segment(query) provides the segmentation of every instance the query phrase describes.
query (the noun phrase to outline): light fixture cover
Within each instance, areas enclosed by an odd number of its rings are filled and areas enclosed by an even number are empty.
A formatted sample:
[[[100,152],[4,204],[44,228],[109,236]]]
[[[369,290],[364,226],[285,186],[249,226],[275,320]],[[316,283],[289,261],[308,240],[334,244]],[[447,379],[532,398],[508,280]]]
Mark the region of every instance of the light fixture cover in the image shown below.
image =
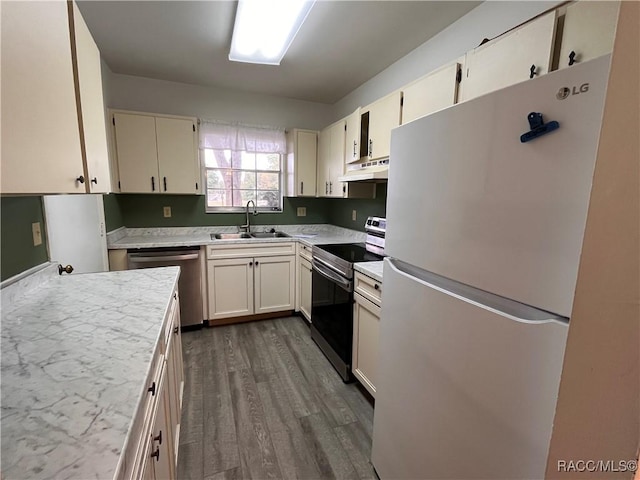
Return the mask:
[[[234,28],[229,56],[229,60],[238,62],[279,65],[281,61],[315,2],[315,0],[239,0],[236,13]]]

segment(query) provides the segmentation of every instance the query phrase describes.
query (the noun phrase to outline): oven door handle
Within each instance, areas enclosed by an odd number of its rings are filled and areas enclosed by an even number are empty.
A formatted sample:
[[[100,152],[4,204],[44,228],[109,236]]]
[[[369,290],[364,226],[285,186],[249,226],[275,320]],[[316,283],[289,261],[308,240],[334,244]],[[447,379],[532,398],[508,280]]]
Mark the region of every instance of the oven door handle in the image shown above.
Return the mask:
[[[351,291],[351,281],[348,280],[332,272],[331,270],[327,269],[314,258],[312,265],[314,270],[319,274],[332,282],[337,284],[345,290],[347,291]]]

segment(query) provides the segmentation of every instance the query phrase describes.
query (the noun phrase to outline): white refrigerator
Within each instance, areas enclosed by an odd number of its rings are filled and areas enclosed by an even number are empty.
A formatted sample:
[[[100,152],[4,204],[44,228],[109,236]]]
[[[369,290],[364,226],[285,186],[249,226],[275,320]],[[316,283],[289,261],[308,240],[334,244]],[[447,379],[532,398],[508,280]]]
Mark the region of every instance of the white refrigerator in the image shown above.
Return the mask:
[[[387,220],[382,307],[372,461],[380,478],[443,479],[536,479],[544,477],[590,195],[610,61],[609,55],[450,107],[397,128],[392,134],[387,204]],[[560,128],[523,143],[520,136],[532,129],[527,118],[531,112],[541,113],[545,126],[555,120]]]

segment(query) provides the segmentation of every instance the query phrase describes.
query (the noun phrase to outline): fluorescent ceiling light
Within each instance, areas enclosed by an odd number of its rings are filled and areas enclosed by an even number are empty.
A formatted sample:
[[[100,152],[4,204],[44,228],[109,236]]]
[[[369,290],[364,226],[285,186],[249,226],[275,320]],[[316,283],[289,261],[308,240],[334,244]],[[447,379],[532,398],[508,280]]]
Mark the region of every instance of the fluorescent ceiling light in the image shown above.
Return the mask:
[[[282,59],[316,0],[239,0],[236,15],[229,60],[240,62],[279,65]]]

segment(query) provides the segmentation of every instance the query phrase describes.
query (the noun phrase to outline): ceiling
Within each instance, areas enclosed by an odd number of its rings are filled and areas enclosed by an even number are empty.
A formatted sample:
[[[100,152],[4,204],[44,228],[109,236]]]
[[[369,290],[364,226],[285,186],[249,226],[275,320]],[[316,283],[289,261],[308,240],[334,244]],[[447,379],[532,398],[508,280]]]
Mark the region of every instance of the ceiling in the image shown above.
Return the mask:
[[[80,10],[105,60],[113,72],[198,85],[221,87],[250,92],[332,104],[420,45],[482,2],[476,1],[317,1],[279,67],[230,62],[228,56],[237,2],[231,1],[78,1]]]

